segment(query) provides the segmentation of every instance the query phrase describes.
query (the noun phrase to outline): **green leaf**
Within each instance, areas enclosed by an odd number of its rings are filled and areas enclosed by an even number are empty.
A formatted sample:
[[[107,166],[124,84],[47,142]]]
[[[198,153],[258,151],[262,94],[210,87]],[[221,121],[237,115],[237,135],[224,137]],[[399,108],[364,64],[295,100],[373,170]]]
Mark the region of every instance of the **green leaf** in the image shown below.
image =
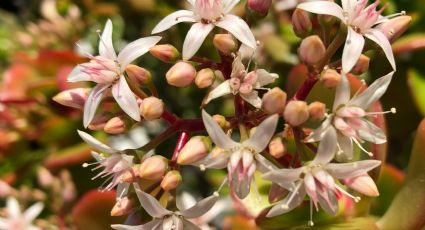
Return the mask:
[[[389,229],[389,230],[394,229],[414,230],[423,228],[425,225],[425,218],[424,220],[425,212],[425,120],[423,120],[419,126],[412,151],[406,177],[406,183],[394,199],[390,207],[383,217],[378,222],[379,227],[384,230]]]
[[[423,116],[425,116],[425,76],[421,75],[419,72],[411,68],[408,72],[408,84],[413,98],[415,102],[417,107]]]

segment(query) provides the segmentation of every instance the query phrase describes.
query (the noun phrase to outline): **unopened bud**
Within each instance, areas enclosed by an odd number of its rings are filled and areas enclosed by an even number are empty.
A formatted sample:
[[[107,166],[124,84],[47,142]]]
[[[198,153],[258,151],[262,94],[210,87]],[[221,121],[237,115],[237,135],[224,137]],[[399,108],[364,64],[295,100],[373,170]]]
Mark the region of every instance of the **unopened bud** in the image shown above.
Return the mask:
[[[37,176],[38,182],[41,186],[45,188],[51,186],[54,180],[54,177],[50,172],[49,170],[43,167],[39,167],[37,171]]]
[[[143,117],[148,121],[155,120],[161,117],[164,111],[165,106],[163,101],[155,97],[151,96],[152,97],[144,98],[140,106],[140,112]]]
[[[140,67],[136,65],[131,64],[126,67],[126,72],[129,78],[130,78],[135,82],[139,83],[141,85],[147,85],[151,83],[152,81],[152,76],[150,72],[144,68]]]
[[[122,182],[131,183],[137,182],[140,178],[139,175],[138,171],[139,172],[140,165],[138,164],[137,164],[133,166],[132,165],[131,169],[124,173],[120,178]]]
[[[302,124],[308,120],[309,116],[308,106],[306,102],[302,101],[292,101],[287,104],[287,105],[284,112],[284,117],[286,122],[292,126],[298,126]]]
[[[111,216],[121,216],[129,214],[137,207],[137,203],[134,199],[126,197],[122,197],[124,198],[117,199],[116,203],[112,209],[111,212]]]
[[[221,52],[225,54],[229,55],[234,52],[236,52],[238,48],[238,44],[236,40],[234,39],[232,35],[228,34],[216,34],[214,37],[213,42],[214,46]]]
[[[312,29],[312,23],[308,13],[306,11],[299,9],[295,9],[294,13],[293,11],[292,20],[293,28],[294,32],[298,37],[303,38],[309,35]]]
[[[168,160],[165,158],[161,156],[157,155],[155,155],[144,160],[141,164],[139,168],[139,176],[144,179],[153,180],[161,180],[168,168]]]
[[[182,181],[182,177],[179,171],[175,170],[171,171],[169,171],[164,177],[160,185],[163,190],[168,191],[175,189],[180,185]]]
[[[410,16],[404,15],[405,16],[401,16],[395,17],[377,26],[377,29],[383,33],[388,39],[391,42],[393,42],[405,32],[408,28],[410,24],[412,19]]]
[[[259,15],[260,16],[264,17],[267,15],[272,3],[272,0],[248,0],[247,5],[248,9],[253,12]]]
[[[284,111],[286,103],[287,98],[287,94],[278,87],[276,87],[264,94],[262,100],[262,110],[269,114],[279,113],[280,114]]]
[[[212,116],[214,117],[213,118],[218,125],[224,130],[225,130],[229,129],[230,125],[230,124],[226,119],[224,116],[217,114]]]
[[[324,119],[326,114],[326,106],[324,103],[318,102],[312,102],[308,107],[309,115],[310,119],[314,120],[315,121],[320,121]]]
[[[106,133],[111,134],[121,134],[125,132],[126,130],[126,123],[123,117],[114,117],[107,121],[103,129]]]
[[[162,61],[167,63],[176,61],[180,58],[180,54],[178,50],[173,46],[169,44],[165,44],[161,45],[157,45],[151,48],[149,52],[150,52],[150,54]]]
[[[85,102],[87,99],[91,90],[90,88],[77,88],[73,89],[67,90],[61,92],[55,96],[54,95],[53,100],[60,104],[70,107],[78,109],[83,109]]]
[[[337,20],[336,19],[336,18],[330,15],[327,15],[321,14],[317,16],[320,24],[326,28],[331,28]]]
[[[286,151],[285,143],[284,143],[282,138],[278,136],[272,139],[269,144],[269,153],[275,158],[280,158],[285,155]]]
[[[7,183],[1,180],[0,181],[0,198],[4,198],[10,195],[12,191],[12,187]]]
[[[303,40],[300,46],[299,51],[300,60],[309,65],[314,65],[318,63],[325,57],[326,49],[322,41],[319,36],[315,35],[307,37]]]
[[[362,54],[353,68],[351,72],[354,74],[359,75],[360,75],[366,72],[369,68],[370,58],[367,56]]]
[[[196,162],[206,157],[211,150],[212,146],[211,140],[207,137],[203,136],[195,136],[190,139],[182,149],[179,154],[177,159],[177,163],[181,165],[188,165]]]
[[[196,69],[190,64],[182,61],[177,63],[172,67],[170,69],[166,74],[166,77],[168,84],[178,87],[186,87],[192,84],[194,81],[196,77]]]
[[[68,182],[63,185],[62,193],[62,197],[65,202],[69,202],[73,201],[76,197],[77,194],[76,189],[73,183],[72,182]]]
[[[100,115],[95,115],[95,116],[92,121],[88,127],[88,129],[95,131],[98,131],[103,130],[106,124],[110,118],[110,116],[103,114],[98,114]]]
[[[322,74],[321,81],[326,88],[335,88],[339,83],[341,79],[341,76],[336,70],[332,69],[326,69]]]
[[[199,71],[196,76],[195,83],[199,88],[206,88],[210,86],[214,83],[215,78],[215,74],[213,70],[209,68],[207,68]]]
[[[379,192],[375,183],[372,178],[369,175],[365,174],[354,178],[346,179],[343,180],[344,184],[356,191],[368,196],[375,197],[379,196]]]

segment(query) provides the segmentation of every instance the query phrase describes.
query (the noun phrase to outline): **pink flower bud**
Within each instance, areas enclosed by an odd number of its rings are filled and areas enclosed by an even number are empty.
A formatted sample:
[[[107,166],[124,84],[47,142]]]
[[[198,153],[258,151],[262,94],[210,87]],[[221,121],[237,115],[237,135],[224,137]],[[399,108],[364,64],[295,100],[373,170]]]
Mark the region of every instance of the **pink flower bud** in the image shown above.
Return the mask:
[[[55,96],[54,95],[53,100],[60,104],[74,108],[79,109],[83,109],[86,100],[91,90],[90,88],[76,88],[74,89],[66,90],[61,92]]]
[[[308,107],[309,115],[310,119],[314,120],[315,121],[320,121],[324,119],[325,118],[326,110],[326,106],[324,103],[318,102],[312,102]]]
[[[295,9],[294,13],[293,11],[292,19],[293,29],[295,33],[298,37],[303,38],[309,35],[312,30],[312,23],[310,19],[309,15],[306,11],[299,9]]]
[[[141,85],[147,85],[151,83],[152,81],[152,76],[150,72],[144,68],[140,67],[136,65],[131,64],[126,67],[126,72],[129,78],[132,79],[133,82],[136,82],[140,84]]]
[[[1,180],[0,181],[0,198],[4,198],[10,195],[12,191],[12,187],[7,183]]]
[[[207,68],[199,71],[196,76],[195,83],[199,88],[206,88],[210,86],[214,83],[215,78],[215,74],[213,70],[209,68]]]
[[[54,177],[50,172],[49,170],[43,167],[39,167],[37,171],[37,176],[38,182],[41,186],[45,188],[51,186],[54,180]]]
[[[404,15],[406,16],[401,16],[395,17],[386,22],[383,23],[376,27],[391,41],[389,42],[393,42],[405,32],[408,28],[411,22],[412,18],[409,16]]]
[[[196,69],[190,64],[182,61],[177,63],[172,67],[170,69],[166,74],[166,77],[168,84],[178,87],[186,87],[192,84],[194,81],[196,77]]]
[[[171,171],[169,171],[164,177],[160,185],[163,190],[168,191],[176,189],[181,183],[182,181],[182,177],[179,171],[175,170]]]
[[[161,156],[157,155],[155,155],[144,160],[141,164],[139,168],[139,176],[144,179],[153,180],[157,180],[162,179],[165,173],[168,169],[168,160],[165,158]]]
[[[151,96],[152,97],[144,98],[140,106],[140,110],[141,114],[145,119],[150,121],[153,120],[159,119],[162,115],[163,114],[165,105],[164,105],[163,101],[155,97]]]
[[[286,103],[287,98],[287,94],[278,87],[276,87],[264,94],[262,100],[262,110],[269,114],[279,113],[280,114],[284,111]]]
[[[109,134],[121,134],[125,132],[126,130],[126,123],[123,117],[114,117],[107,121],[103,129],[104,129],[105,132]]]
[[[314,65],[318,63],[325,57],[326,49],[322,41],[319,36],[315,35],[307,37],[303,40],[299,48],[299,54],[301,61],[302,61],[308,65]]]
[[[272,3],[272,0],[248,0],[247,5],[248,9],[254,12],[263,17],[267,15]]]
[[[62,195],[62,199],[63,198],[65,202],[69,202],[73,201],[76,197],[77,194],[76,189],[73,183],[72,182],[68,182],[63,185]]]
[[[236,52],[238,48],[238,44],[236,40],[234,39],[232,35],[228,34],[216,34],[214,37],[213,42],[214,46],[221,52],[224,54],[229,55],[234,52]]]
[[[272,139],[269,144],[269,153],[275,158],[279,158],[283,157],[286,153],[286,148],[285,143],[284,143],[282,138],[278,136]]]
[[[309,116],[308,106],[306,102],[302,101],[290,101],[287,105],[284,112],[284,117],[286,122],[292,126],[298,126],[302,124],[308,120]]]
[[[136,164],[129,170],[122,175],[121,178],[122,181],[128,183],[132,183],[137,182],[140,178],[138,173],[139,171],[140,165],[138,164]]]
[[[338,72],[333,69],[328,69],[323,72],[321,77],[321,81],[326,88],[335,88],[339,83],[341,79],[341,75]]]
[[[162,61],[165,62],[169,63],[170,62],[174,62],[178,60],[180,56],[180,54],[178,50],[173,46],[169,44],[164,44],[162,45],[157,45],[151,48],[149,52],[150,52],[150,54]]]
[[[362,54],[356,64],[353,68],[351,72],[354,74],[359,75],[360,75],[366,72],[369,68],[370,58],[365,55]]]
[[[182,149],[179,154],[177,159],[177,163],[181,165],[188,165],[198,161],[206,157],[211,150],[212,146],[211,140],[207,137],[203,136],[195,136],[190,139]]]
[[[121,216],[130,214],[137,206],[137,202],[133,199],[128,197],[124,197],[122,198],[117,200],[116,204],[113,207],[111,211],[111,216]]]
[[[100,115],[96,115],[88,127],[88,129],[95,131],[98,131],[103,130],[107,122],[110,118],[110,116],[103,114],[98,114]]]
[[[356,191],[368,196],[375,197],[379,196],[379,192],[375,183],[372,178],[369,175],[365,174],[354,178],[346,179],[344,179],[344,184],[353,189]]]

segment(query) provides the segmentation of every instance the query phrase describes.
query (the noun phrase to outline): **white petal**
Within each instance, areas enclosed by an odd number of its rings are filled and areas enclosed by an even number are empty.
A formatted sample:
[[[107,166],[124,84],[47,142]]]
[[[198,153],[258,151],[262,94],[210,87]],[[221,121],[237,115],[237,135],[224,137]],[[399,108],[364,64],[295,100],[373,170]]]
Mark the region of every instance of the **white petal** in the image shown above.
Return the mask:
[[[116,194],[117,198],[121,198],[126,196],[129,190],[130,186],[130,184],[128,183],[122,182],[124,183],[119,183],[117,187]]]
[[[382,144],[387,142],[386,136],[382,129],[377,126],[371,122],[366,119],[362,120],[363,124],[363,128],[362,128],[356,131],[361,139],[375,144]]]
[[[226,14],[230,12],[240,1],[241,0],[222,0],[222,5],[223,13]]]
[[[196,201],[194,197],[187,192],[183,191],[183,192],[178,198],[176,201],[176,205],[179,210],[182,210],[187,209],[195,205],[196,203]]]
[[[258,153],[262,152],[267,146],[275,132],[279,117],[276,113],[263,121],[256,129],[254,134],[247,140],[243,142],[244,147],[245,146],[252,147]]]
[[[317,14],[321,14],[334,16],[345,22],[345,19],[343,15],[343,9],[337,4],[333,2],[325,1],[316,1],[314,2],[308,2],[302,3],[297,6],[297,8],[302,9],[309,12]]]
[[[206,24],[199,22],[193,25],[188,32],[185,39],[183,46],[183,60],[188,60],[194,56],[196,52],[197,52],[208,35],[212,30],[215,26],[212,24]]]
[[[121,71],[123,72],[127,66],[129,64],[139,57],[148,52],[150,48],[151,48],[158,43],[161,39],[161,37],[157,36],[153,36],[149,37],[141,38],[128,44],[122,49],[118,56],[118,60],[120,64]]]
[[[112,90],[113,97],[114,97],[118,104],[124,112],[125,112],[132,118],[137,121],[141,120],[140,116],[139,107],[137,103],[136,98],[134,94],[129,87],[126,80],[124,76],[120,76],[119,82],[113,85]]]
[[[317,142],[321,140],[323,136],[323,135],[328,128],[332,127],[331,125],[332,117],[328,117],[327,119],[323,121],[321,125],[316,129],[307,137],[305,141],[310,143],[315,142]]]
[[[193,163],[191,165],[213,169],[223,169],[227,167],[229,160],[229,155],[227,154],[220,154],[219,156],[213,157],[212,158],[212,154],[209,154],[208,156],[201,160]]]
[[[348,33],[346,42],[344,47],[342,61],[342,68],[344,73],[349,73],[353,67],[354,67],[358,60],[363,50],[365,41],[363,35],[356,32],[350,27],[348,27]]]
[[[188,10],[179,10],[167,16],[158,23],[155,27],[152,32],[152,34],[160,33],[181,22],[196,22],[193,12]]]
[[[273,83],[275,80],[279,78],[280,77],[276,74],[267,72],[267,71],[263,69],[260,69],[256,70],[256,71],[258,79],[258,84],[259,82],[260,87]]]
[[[388,39],[383,33],[378,30],[374,29],[372,29],[365,34],[365,36],[376,43],[381,47],[384,52],[394,71],[396,70],[396,65],[393,52],[392,47]]]
[[[338,134],[337,136],[338,144],[342,151],[341,153],[337,154],[336,159],[339,161],[347,161],[352,159],[353,157],[353,144],[351,138],[347,137],[343,135]]]
[[[162,227],[162,219],[157,219],[155,220],[154,220],[142,225],[133,226],[129,225],[121,225],[115,224],[117,225],[111,225],[112,228],[118,230],[155,230],[159,229],[157,228],[160,224]]]
[[[156,218],[162,218],[167,215],[170,215],[172,212],[164,208],[154,197],[149,194],[148,194],[141,190],[139,185],[137,183],[133,183],[137,196],[142,206],[149,215]]]
[[[357,4],[357,0],[341,0],[343,9],[347,11],[351,10],[350,9],[352,10]]]
[[[26,222],[29,223],[30,223],[40,214],[44,207],[43,203],[39,202],[33,205],[25,211],[23,215]]]
[[[228,14],[223,17],[216,25],[228,31],[240,41],[244,44],[252,48],[252,49],[256,49],[257,45],[256,40],[251,30],[245,21],[240,18],[237,16]]]
[[[84,69],[80,66],[78,64],[71,72],[68,76],[67,81],[70,82],[88,81],[92,80],[91,79],[90,75],[87,74],[81,71]]]
[[[211,91],[209,93],[207,97],[204,101],[203,103],[207,105],[210,101],[223,96],[227,95],[231,93],[231,88],[227,79],[226,81],[225,81]]]
[[[260,109],[262,105],[262,101],[260,97],[258,96],[258,92],[256,91],[252,91],[251,93],[247,94],[240,94],[241,97],[247,102],[253,106],[258,109]]]
[[[373,169],[377,167],[381,164],[381,161],[375,160],[364,160],[362,161],[355,162],[349,163],[331,163],[327,164],[326,169],[331,175],[338,179],[351,178],[364,174]]]
[[[233,141],[230,137],[225,134],[221,128],[211,116],[204,110],[202,112],[202,116],[205,127],[210,137],[217,146],[223,149],[230,149],[240,145],[240,144]]]
[[[256,164],[257,170],[263,173],[265,173],[271,170],[277,169],[277,167],[263,156],[260,154],[255,154],[254,157],[256,161]]]
[[[278,11],[284,11],[288,10],[293,9],[297,6],[298,2],[297,0],[282,0],[275,3],[275,9]]]
[[[106,23],[105,27],[101,36],[99,44],[99,54],[103,57],[110,59],[115,60],[117,56],[116,55],[113,45],[112,38],[112,31],[113,29],[112,22],[109,18]]]
[[[352,100],[348,103],[349,105],[358,106],[364,109],[368,109],[371,105],[373,103],[379,100],[386,91],[392,79],[394,72],[389,73],[389,74],[378,79],[374,82],[364,91],[351,99]]]
[[[277,216],[288,212],[291,211],[301,204],[303,202],[306,192],[305,194],[305,189],[303,185],[301,185],[301,186],[296,192],[295,190],[296,194],[292,197],[291,197],[293,192],[288,194],[285,198],[285,199],[275,204],[273,208],[268,212],[266,217],[270,218],[271,217]],[[289,203],[288,202],[289,199],[291,199]]]
[[[322,191],[324,192],[319,192],[318,200],[322,209],[329,214],[334,216],[337,214],[338,210],[338,201],[335,195],[332,191],[326,190]]]
[[[17,218],[21,218],[21,213],[19,204],[17,200],[16,199],[11,197],[7,199],[7,209],[9,216],[15,219]]]
[[[332,160],[337,149],[337,137],[336,130],[333,128],[329,128],[324,134],[322,139],[319,145],[317,153],[313,161],[313,162],[318,163],[326,164]]]
[[[217,201],[219,198],[218,194],[214,194],[214,195],[208,197],[203,199],[204,200],[199,201],[193,206],[187,209],[178,211],[186,218],[196,218],[201,216],[208,212],[214,205]]]
[[[187,0],[187,2],[189,2],[192,6],[196,6],[195,5],[196,0]]]
[[[106,85],[98,84],[93,88],[88,97],[84,105],[83,125],[87,128],[90,124],[95,115],[97,109],[101,101],[105,95],[109,86],[110,85]]]
[[[341,75],[341,79],[336,89],[335,98],[333,106],[333,112],[337,112],[335,111],[342,105],[347,104],[350,100],[350,84],[347,78],[347,77],[344,73]]]
[[[263,175],[263,178],[267,180],[269,180],[276,183],[285,182],[293,182],[301,178],[300,177],[300,176],[304,169],[304,167],[300,167],[300,168],[287,169],[283,169],[273,170]]]
[[[184,230],[200,230],[202,229],[198,227],[198,226],[191,222],[185,219],[183,219]]]
[[[94,148],[100,151],[105,153],[112,154],[119,152],[115,150],[99,141],[89,134],[85,132],[78,130],[77,131],[78,133],[81,138],[88,144]]]

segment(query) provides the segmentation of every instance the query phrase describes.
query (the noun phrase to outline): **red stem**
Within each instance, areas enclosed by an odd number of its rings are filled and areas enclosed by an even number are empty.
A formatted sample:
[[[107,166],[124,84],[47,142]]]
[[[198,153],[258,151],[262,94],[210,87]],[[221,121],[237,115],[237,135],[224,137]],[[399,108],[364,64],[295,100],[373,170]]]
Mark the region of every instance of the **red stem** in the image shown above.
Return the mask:
[[[182,132],[181,132],[179,137],[175,148],[173,154],[171,161],[176,163],[179,153],[181,150],[185,145],[189,139],[189,133],[185,131],[184,131]]]
[[[307,78],[304,82],[303,84],[298,90],[292,100],[297,100],[302,101],[306,100],[306,99],[313,88],[317,82],[318,82],[319,78],[317,75],[310,73],[309,74]]]

